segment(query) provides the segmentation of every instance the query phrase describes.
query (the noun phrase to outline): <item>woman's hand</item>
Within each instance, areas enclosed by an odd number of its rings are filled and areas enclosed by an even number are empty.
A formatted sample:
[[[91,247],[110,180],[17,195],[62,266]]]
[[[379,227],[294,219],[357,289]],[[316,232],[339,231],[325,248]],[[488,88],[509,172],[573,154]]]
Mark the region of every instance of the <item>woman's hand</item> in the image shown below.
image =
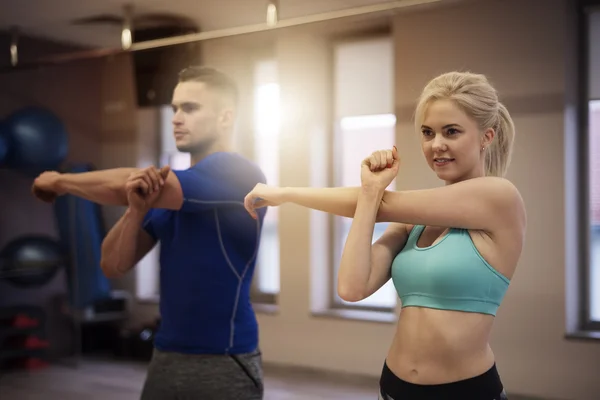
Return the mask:
[[[276,186],[270,186],[260,183],[255,186],[251,192],[247,194],[244,200],[244,205],[246,209],[253,218],[257,219],[256,209],[269,206],[279,206],[284,202],[283,195],[283,189]]]
[[[378,190],[384,190],[389,186],[393,179],[397,176],[399,168],[400,162],[396,145],[393,149],[376,151],[362,161],[361,168],[361,180],[363,188],[366,188]]]

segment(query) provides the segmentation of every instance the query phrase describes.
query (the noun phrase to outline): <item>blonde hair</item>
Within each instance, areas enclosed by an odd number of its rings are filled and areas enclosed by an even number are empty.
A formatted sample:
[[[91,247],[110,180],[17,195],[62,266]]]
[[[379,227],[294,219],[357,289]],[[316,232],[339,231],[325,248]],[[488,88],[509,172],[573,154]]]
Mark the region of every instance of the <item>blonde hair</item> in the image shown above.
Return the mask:
[[[515,133],[515,128],[512,118],[504,105],[499,102],[497,92],[484,75],[465,72],[449,72],[432,79],[425,87],[419,99],[415,113],[415,128],[420,131],[427,107],[436,100],[451,100],[467,114],[476,121],[482,131],[491,128],[496,132],[492,142],[485,151],[485,175],[503,177],[506,173],[511,160]]]

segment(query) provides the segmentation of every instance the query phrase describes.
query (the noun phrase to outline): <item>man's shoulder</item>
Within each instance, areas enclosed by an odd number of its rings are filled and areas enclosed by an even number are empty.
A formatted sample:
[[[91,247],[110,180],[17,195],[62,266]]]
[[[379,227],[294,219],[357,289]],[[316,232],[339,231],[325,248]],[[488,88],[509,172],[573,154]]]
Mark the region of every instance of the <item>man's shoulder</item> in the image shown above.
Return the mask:
[[[256,181],[258,183],[265,183],[266,179],[264,173],[258,164],[241,154],[234,152],[217,152],[208,156],[202,161],[191,167],[191,169],[196,169],[200,170],[206,167],[210,169],[215,169],[221,172],[232,174],[237,176]]]

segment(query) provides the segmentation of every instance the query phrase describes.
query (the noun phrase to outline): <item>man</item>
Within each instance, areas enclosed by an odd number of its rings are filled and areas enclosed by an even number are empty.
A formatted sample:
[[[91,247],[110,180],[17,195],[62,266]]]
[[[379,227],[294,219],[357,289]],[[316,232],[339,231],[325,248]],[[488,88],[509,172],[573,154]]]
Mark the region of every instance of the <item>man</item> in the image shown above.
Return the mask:
[[[174,135],[178,150],[191,153],[192,166],[186,170],[121,168],[77,174],[44,173],[35,180],[33,190],[37,197],[47,201],[58,195],[69,193],[103,204],[128,204],[128,209],[103,241],[101,266],[106,276],[117,277],[126,273],[160,241],[160,305],[161,323],[155,338],[155,349],[142,394],[142,400],[186,398],[203,399],[259,399],[263,398],[262,363],[258,343],[258,327],[249,296],[264,213],[256,220],[249,216],[243,205],[244,197],[257,184],[265,181],[264,175],[255,164],[229,150],[233,131],[237,98],[236,86],[226,75],[214,69],[203,67],[190,67],[180,72],[172,103]]]

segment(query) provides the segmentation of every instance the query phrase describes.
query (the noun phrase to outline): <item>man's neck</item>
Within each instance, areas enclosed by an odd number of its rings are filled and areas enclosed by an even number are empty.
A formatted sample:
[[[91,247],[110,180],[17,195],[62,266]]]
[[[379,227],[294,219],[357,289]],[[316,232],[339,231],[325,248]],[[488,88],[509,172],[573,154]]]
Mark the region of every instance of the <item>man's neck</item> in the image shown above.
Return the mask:
[[[194,152],[190,153],[191,159],[191,164],[192,166],[196,164],[208,156],[214,153],[219,152],[227,152],[231,151],[229,144],[221,141],[216,142],[208,148],[202,150],[204,151]]]

